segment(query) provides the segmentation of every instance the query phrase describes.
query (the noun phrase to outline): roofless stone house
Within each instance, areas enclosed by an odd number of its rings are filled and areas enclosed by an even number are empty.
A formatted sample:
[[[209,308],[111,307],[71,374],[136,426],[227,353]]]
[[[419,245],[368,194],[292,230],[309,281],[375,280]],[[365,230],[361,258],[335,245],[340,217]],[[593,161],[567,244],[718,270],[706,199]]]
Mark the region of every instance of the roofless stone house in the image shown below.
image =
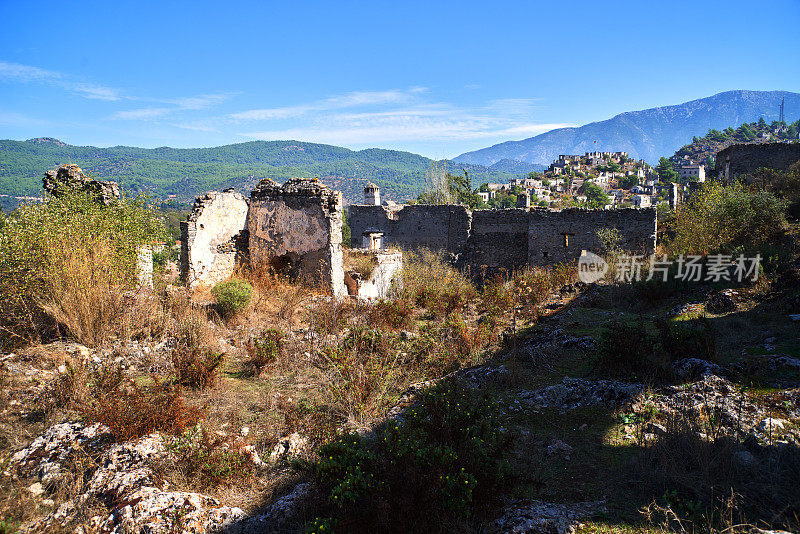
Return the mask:
[[[281,186],[265,178],[247,199],[233,190],[209,193],[197,199],[192,212],[182,227],[182,271],[189,287],[210,286],[232,275],[237,265],[248,261],[253,268],[271,269],[328,289],[336,297],[351,295],[370,299],[383,298],[402,269],[402,254],[385,250],[387,246],[408,249],[424,247],[449,253],[459,266],[478,272],[485,266],[490,270],[502,268],[510,270],[528,265],[540,265],[577,260],[584,250],[599,251],[600,245],[597,230],[615,228],[622,234],[624,249],[648,255],[656,248],[656,209],[597,210],[569,209],[560,211],[522,208],[476,211],[457,205],[381,205],[378,187],[369,183],[365,189],[365,205],[350,205],[350,220],[353,249],[362,247],[356,255],[371,254],[375,266],[368,279],[347,270],[342,252],[342,196],[316,180],[291,179]]]

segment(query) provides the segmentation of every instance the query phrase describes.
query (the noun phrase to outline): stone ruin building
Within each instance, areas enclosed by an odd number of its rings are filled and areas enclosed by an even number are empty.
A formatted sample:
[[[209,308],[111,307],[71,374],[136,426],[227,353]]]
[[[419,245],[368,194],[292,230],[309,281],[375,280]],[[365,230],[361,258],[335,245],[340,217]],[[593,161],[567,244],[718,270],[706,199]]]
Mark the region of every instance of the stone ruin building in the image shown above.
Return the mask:
[[[181,224],[182,236],[181,267],[183,277],[189,287],[211,286],[233,275],[238,266],[247,263],[253,268],[273,271],[329,290],[337,298],[348,294],[365,299],[384,298],[402,263],[402,256],[375,248],[358,252],[369,256],[374,266],[368,278],[346,271],[342,242],[343,207],[341,193],[330,189],[317,180],[289,179],[283,186],[265,178],[246,198],[232,189],[209,193],[197,198],[189,218]]]
[[[786,171],[793,165],[800,161],[800,143],[764,143],[760,144],[734,144],[717,153],[715,163],[715,175],[718,180],[725,182],[730,182],[740,176],[754,172],[761,168],[769,168]]]
[[[500,210],[472,210],[460,205],[381,205],[379,189],[373,184],[366,185],[364,205],[350,205],[351,249],[344,254],[341,235],[343,210],[341,193],[331,190],[316,180],[291,179],[281,186],[265,178],[247,198],[232,190],[208,193],[196,200],[191,214],[182,225],[182,273],[190,288],[210,286],[231,276],[238,265],[246,261],[254,268],[270,269],[326,288],[336,297],[350,295],[365,299],[384,298],[402,268],[402,249],[426,248],[446,252],[456,265],[473,273],[573,261],[585,251],[598,251],[602,248],[597,230],[615,228],[621,233],[625,250],[648,254],[655,250],[656,230],[656,208],[612,210],[567,209],[559,211],[525,207]],[[366,272],[349,269],[347,258],[372,266]]]
[[[79,166],[74,164],[61,165],[57,170],[48,170],[45,174],[43,180],[43,187],[45,192],[57,198],[74,191],[79,191],[91,193],[97,202],[108,205],[115,200],[120,198],[121,193],[119,185],[113,181],[102,181],[87,177]]]
[[[616,228],[623,238],[622,248],[636,253],[649,254],[655,250],[657,225],[656,208],[605,210],[571,208],[558,211],[544,208],[530,208],[527,199],[521,200],[519,208],[471,211],[467,206],[453,205],[381,205],[374,200],[374,193],[369,191],[366,204],[349,206],[352,247],[356,247],[376,237],[380,238],[381,246],[394,246],[403,249],[427,248],[448,253],[460,267],[469,269],[474,273],[501,269],[512,270],[528,265],[544,265],[577,260],[584,251],[600,251],[602,246],[597,230]]]

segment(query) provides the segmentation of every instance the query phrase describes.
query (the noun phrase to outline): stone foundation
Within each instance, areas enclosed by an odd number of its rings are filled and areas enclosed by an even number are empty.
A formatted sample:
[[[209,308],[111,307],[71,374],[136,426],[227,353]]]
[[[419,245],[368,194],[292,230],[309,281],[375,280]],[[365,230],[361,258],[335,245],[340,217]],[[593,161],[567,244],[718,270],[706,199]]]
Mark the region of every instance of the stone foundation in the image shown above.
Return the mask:
[[[786,171],[795,163],[800,162],[800,143],[766,143],[762,144],[737,144],[729,146],[717,153],[715,164],[715,174],[718,180],[729,182],[742,175],[754,172],[761,168],[771,168]]]
[[[567,209],[559,210],[514,208],[501,210],[479,210],[473,212],[463,206],[414,205],[394,208],[366,205],[350,205],[350,223],[353,247],[360,245],[364,235],[381,233],[384,245],[410,249],[426,248],[447,252],[457,259],[456,264],[476,274],[504,269],[511,270],[528,265],[544,265],[577,260],[583,250],[598,252],[602,247],[596,232],[603,229],[618,229],[623,239],[622,247],[635,253],[650,254],[655,250],[657,222],[655,208],[609,210]]]

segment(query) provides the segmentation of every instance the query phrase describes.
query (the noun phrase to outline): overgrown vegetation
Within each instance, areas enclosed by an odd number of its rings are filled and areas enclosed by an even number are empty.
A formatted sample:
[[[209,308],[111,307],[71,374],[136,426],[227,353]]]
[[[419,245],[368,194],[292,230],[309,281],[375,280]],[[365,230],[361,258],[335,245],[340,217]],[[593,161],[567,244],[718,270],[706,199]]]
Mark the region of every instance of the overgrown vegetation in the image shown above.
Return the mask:
[[[510,434],[503,430],[498,418],[498,406],[492,397],[452,383],[445,383],[424,393],[403,415],[401,421],[391,421],[379,430],[375,439],[369,441],[354,434],[342,434],[320,449],[320,461],[313,466],[313,471],[326,496],[325,517],[319,517],[309,526],[311,532],[320,532],[323,524],[344,532],[446,532],[462,528],[496,502],[503,488],[509,487],[511,470],[506,455],[511,442]]]
[[[737,182],[727,185],[716,182],[706,182],[696,198],[678,208],[673,222],[674,238],[667,247],[675,254],[698,254],[702,255],[720,252],[730,254],[756,251],[763,245],[770,242],[786,225],[785,209],[788,203],[775,197],[772,193],[765,191],[754,191]]]
[[[211,292],[215,299],[219,310],[223,317],[232,317],[239,313],[247,307],[252,297],[253,289],[252,285],[245,281],[237,278],[232,279],[222,282],[214,286]]]
[[[601,336],[596,370],[618,376],[631,376],[635,379],[656,382],[672,377],[672,372],[668,365],[675,361],[686,358],[695,358],[712,362],[716,360],[716,332],[708,320],[704,318],[688,321],[677,321],[665,319],[655,320],[655,330],[652,322],[640,317],[633,321],[613,319],[602,332]]]
[[[52,198],[44,203],[23,205],[0,226],[0,326],[5,342],[21,342],[47,338],[63,333],[88,346],[94,346],[118,331],[125,305],[124,291],[136,287],[138,281],[136,260],[140,247],[164,239],[164,228],[144,199],[124,199],[109,206],[98,205],[88,194],[75,193],[61,198]]]
[[[187,405],[184,401],[180,387],[155,376],[151,376],[151,384],[141,385],[125,379],[117,369],[95,373],[90,377],[91,389],[89,398],[78,407],[85,421],[92,423],[97,422],[107,426],[115,440],[122,442],[141,437],[156,431],[172,434],[179,434],[187,428],[196,424],[201,414],[197,408]]]

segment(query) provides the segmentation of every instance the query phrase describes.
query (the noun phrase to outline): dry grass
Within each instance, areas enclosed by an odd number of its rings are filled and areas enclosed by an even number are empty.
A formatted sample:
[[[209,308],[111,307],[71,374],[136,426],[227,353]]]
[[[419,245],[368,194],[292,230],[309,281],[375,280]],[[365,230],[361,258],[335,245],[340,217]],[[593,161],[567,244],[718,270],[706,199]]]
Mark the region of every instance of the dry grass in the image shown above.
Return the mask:
[[[425,250],[419,252],[409,252],[405,254],[403,273],[403,287],[399,295],[417,305],[425,308],[436,316],[443,316],[456,311],[461,311],[468,302],[477,296],[477,290],[467,276],[449,265],[445,262],[442,254]]]
[[[112,275],[113,252],[109,247],[101,244],[91,247],[74,247],[64,243],[64,247],[58,256],[61,261],[48,272],[46,297],[40,304],[43,310],[59,323],[70,337],[83,344],[91,347],[103,344],[112,334],[116,333],[126,303],[122,287],[118,286]]]
[[[749,530],[742,527],[753,525],[794,530],[800,528],[800,487],[797,483],[800,473],[800,451],[794,447],[759,446],[753,443],[746,443],[727,435],[705,440],[692,430],[676,428],[642,453],[635,467],[639,476],[640,489],[659,497],[644,509],[648,521],[670,529],[685,532],[708,532],[712,530],[742,532]],[[744,453],[751,454],[754,462],[751,467],[744,467],[736,456]]]
[[[346,272],[353,272],[358,273],[363,280],[368,280],[377,266],[377,261],[374,254],[350,249],[344,249],[344,268]]]

